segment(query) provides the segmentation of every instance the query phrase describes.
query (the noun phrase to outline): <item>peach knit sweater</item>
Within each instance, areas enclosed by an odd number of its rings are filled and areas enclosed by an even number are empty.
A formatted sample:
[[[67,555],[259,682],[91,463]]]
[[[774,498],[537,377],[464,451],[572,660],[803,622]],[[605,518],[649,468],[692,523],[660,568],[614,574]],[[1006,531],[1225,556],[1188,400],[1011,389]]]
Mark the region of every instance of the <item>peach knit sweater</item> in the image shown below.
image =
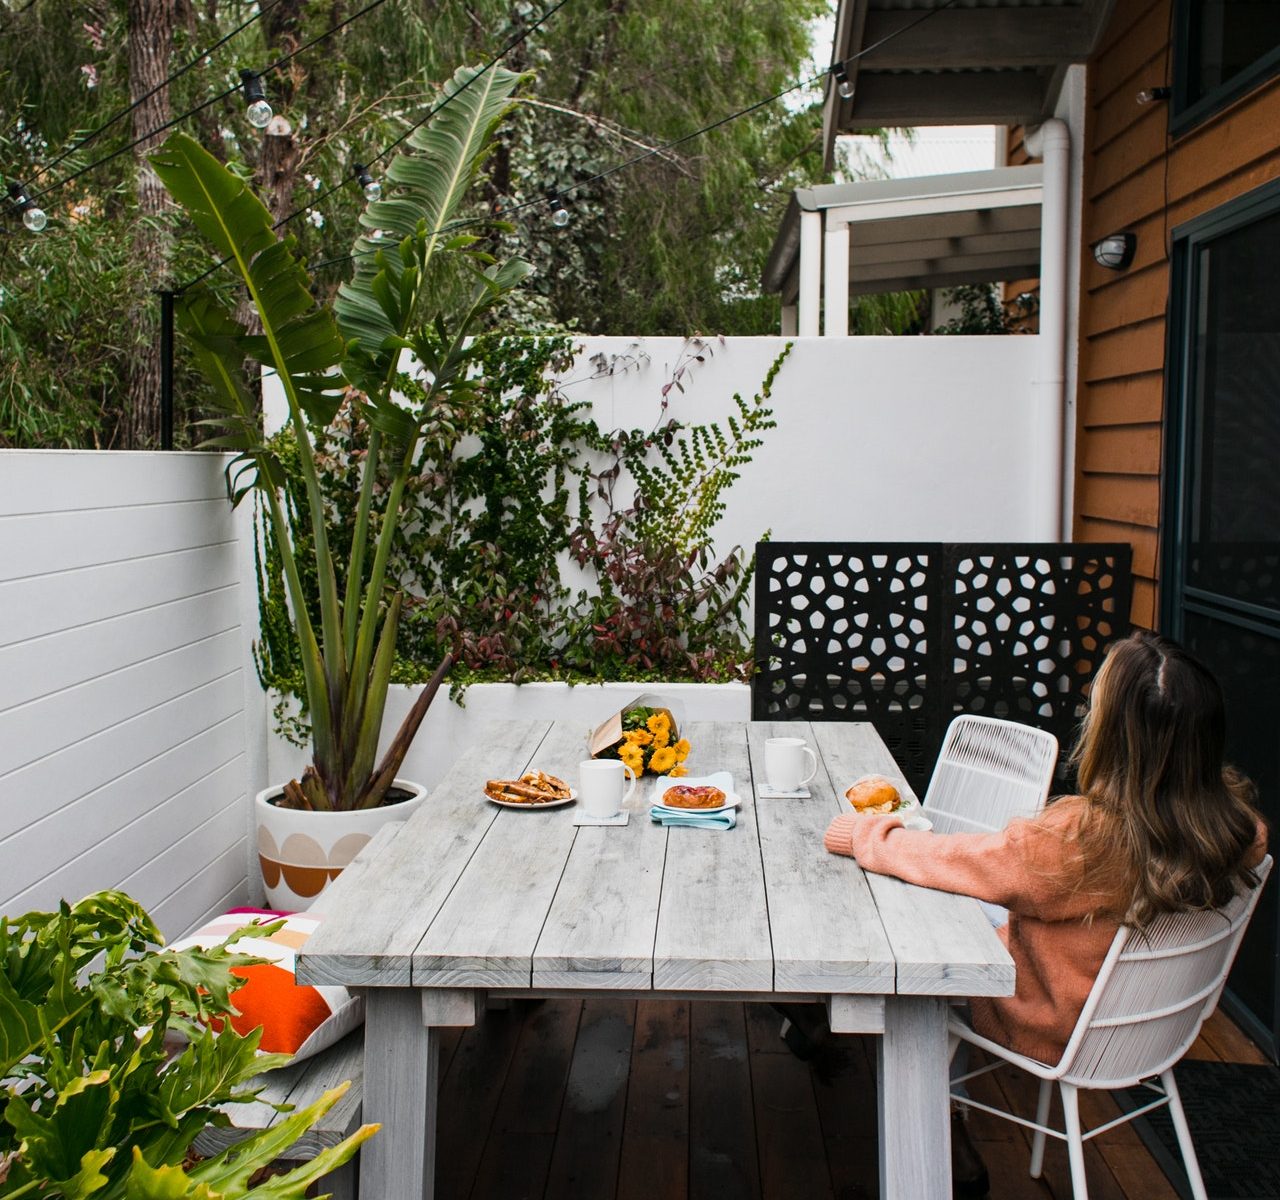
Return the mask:
[[[1050,1065],[1059,1060],[1127,907],[1129,898],[1114,891],[1086,891],[1083,886],[1083,865],[1075,835],[1087,802],[1083,797],[1067,797],[1053,803],[1035,819],[1014,821],[1000,833],[943,835],[905,830],[898,816],[845,814],[833,819],[823,842],[830,852],[853,856],[864,869],[945,891],[968,895],[1008,908],[1010,921],[998,931],[1016,965],[1016,994],[1008,998],[972,998],[972,1025],[982,1035]],[[1266,847],[1266,827],[1259,821],[1258,836],[1247,858],[1249,866],[1261,861]]]

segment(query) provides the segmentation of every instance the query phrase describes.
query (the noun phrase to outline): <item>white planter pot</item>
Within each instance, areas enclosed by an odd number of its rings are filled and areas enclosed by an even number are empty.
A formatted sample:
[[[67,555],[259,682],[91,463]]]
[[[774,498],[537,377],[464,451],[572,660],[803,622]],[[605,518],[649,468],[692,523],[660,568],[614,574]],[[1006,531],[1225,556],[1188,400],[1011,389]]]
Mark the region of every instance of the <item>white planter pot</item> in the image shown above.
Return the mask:
[[[426,789],[415,783],[396,778],[393,787],[412,793],[412,798],[393,805],[351,812],[314,812],[282,808],[268,801],[282,793],[282,784],[259,791],[254,801],[257,851],[269,908],[284,910],[304,910],[385,824],[410,818],[426,799]]]

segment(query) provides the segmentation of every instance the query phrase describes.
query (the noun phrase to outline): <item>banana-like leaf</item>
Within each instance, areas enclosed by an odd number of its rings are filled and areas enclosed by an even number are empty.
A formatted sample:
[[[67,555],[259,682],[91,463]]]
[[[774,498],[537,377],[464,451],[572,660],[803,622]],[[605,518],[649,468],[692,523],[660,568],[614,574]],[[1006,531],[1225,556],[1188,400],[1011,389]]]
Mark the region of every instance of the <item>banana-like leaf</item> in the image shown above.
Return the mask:
[[[281,1157],[350,1087],[349,1080],[326,1092],[320,1099],[226,1151],[195,1166],[188,1174],[193,1182],[207,1184],[217,1195],[240,1196],[256,1171]],[[364,1125],[341,1143],[323,1152],[305,1166],[255,1190],[254,1196],[301,1197],[310,1182],[335,1169],[352,1156],[361,1144],[378,1130],[378,1125]]]
[[[264,328],[261,337],[236,336],[234,340],[259,361],[276,369],[289,399],[316,421],[330,421],[338,403],[335,394],[344,382],[339,372],[344,347],[330,311],[317,305],[310,292],[307,273],[294,254],[294,238],[277,239],[270,213],[245,182],[184,133],[173,133],[150,160],[162,182],[221,257],[231,259],[248,288]],[[230,335],[224,323],[217,334]]]
[[[388,198],[369,204],[360,218],[363,228],[384,233],[379,240],[363,234],[354,246],[355,269],[352,280],[340,288],[334,307],[342,334],[374,358],[400,353],[388,340],[404,337],[413,325],[419,287],[436,251],[455,236],[443,228],[455,217],[489,147],[492,132],[511,104],[511,96],[523,77],[498,66],[459,68],[445,86],[437,111],[408,138],[406,149],[396,156],[387,171]],[[426,229],[427,237],[417,244],[419,231]]]

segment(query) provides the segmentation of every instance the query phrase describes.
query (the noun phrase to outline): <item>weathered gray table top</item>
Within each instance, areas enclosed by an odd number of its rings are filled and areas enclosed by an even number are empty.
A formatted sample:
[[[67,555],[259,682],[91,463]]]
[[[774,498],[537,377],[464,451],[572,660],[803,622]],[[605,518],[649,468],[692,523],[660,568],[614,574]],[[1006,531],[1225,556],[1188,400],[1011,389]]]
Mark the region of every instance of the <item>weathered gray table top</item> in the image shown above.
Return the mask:
[[[909,792],[884,744],[868,723],[694,723],[682,731],[692,742],[691,775],[729,770],[742,803],[736,828],[727,832],[655,826],[646,812],[658,785],[643,778],[628,805],[633,815],[626,827],[574,827],[577,805],[530,811],[498,808],[483,796],[484,780],[541,768],[577,784],[577,764],[586,757],[586,730],[575,723],[499,723],[454,767],[418,813],[394,834],[380,835],[326,892],[316,907],[327,918],[299,960],[299,979],[316,984],[546,990],[572,989],[762,994],[1009,995],[1014,987],[1013,965],[976,902],[865,873],[851,860],[826,853],[821,836],[831,817],[845,809],[843,789],[863,773],[884,773]],[[757,798],[765,737],[805,736],[819,755],[819,769],[807,800]]]

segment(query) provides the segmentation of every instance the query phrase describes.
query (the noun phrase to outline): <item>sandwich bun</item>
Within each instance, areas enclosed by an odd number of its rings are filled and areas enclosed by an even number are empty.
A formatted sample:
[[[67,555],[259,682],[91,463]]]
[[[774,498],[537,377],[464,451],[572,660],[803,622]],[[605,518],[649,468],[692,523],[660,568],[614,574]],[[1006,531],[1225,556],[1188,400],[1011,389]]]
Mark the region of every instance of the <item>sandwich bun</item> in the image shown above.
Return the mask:
[[[848,788],[845,794],[849,802],[855,810],[861,813],[893,813],[902,805],[902,798],[896,786],[883,776],[869,775],[860,779]]]

